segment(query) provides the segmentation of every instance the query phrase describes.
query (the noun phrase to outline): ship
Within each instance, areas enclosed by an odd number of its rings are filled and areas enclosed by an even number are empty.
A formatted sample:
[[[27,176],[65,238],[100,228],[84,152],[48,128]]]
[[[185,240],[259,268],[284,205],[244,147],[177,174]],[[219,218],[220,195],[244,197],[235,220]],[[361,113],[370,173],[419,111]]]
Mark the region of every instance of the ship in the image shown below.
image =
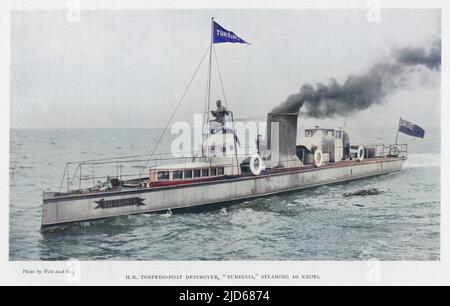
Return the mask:
[[[177,212],[209,210],[240,203],[246,200],[291,192],[296,192],[324,185],[344,183],[354,180],[365,179],[401,170],[407,157],[407,144],[356,144],[351,142],[348,132],[341,127],[333,128],[316,126],[299,133],[299,113],[279,113],[271,112],[267,114],[265,139],[258,135],[254,147],[242,148],[237,134],[233,112],[228,109],[220,120],[209,118],[215,113],[210,111],[211,66],[214,50],[213,34],[218,25],[212,18],[211,23],[212,38],[209,48],[208,93],[202,137],[201,150],[181,157],[170,154],[156,154],[155,149],[147,156],[130,156],[72,162],[66,164],[58,191],[43,191],[41,230],[45,230],[64,225],[134,214],[157,213],[171,214]],[[241,39],[220,26],[220,33],[227,39]],[[129,173],[124,170],[136,169],[136,173]]]

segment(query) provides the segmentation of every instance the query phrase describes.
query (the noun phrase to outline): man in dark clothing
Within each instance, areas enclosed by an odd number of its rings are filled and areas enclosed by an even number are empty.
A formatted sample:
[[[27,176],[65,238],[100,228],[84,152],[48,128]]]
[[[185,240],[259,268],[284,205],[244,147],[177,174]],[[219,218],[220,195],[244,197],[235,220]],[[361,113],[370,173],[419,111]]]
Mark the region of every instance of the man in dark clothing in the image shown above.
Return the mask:
[[[212,111],[211,112],[212,116],[216,117],[215,118],[215,121],[219,123],[223,126],[225,122],[225,116],[230,114],[226,107],[222,105],[220,100],[218,100],[216,101],[217,109]]]

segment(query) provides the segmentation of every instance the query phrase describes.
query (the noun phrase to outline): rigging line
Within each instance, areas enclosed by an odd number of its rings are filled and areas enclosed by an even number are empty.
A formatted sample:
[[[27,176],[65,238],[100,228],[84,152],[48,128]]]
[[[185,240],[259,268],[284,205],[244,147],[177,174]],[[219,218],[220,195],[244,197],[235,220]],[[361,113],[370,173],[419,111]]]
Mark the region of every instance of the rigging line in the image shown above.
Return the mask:
[[[207,123],[209,120],[210,107],[211,93],[211,87],[212,69],[211,57],[212,55],[212,48],[213,44],[211,42],[210,49],[209,63],[208,78],[208,89],[207,104],[206,115]]]
[[[237,138],[235,129],[234,118],[233,112],[231,112],[232,126],[233,133],[234,147],[236,162],[236,166],[239,174],[240,170],[239,163],[237,153]],[[222,80],[220,68],[216,51],[214,45],[213,48],[219,77],[226,107],[229,109],[224,88],[223,82]]]
[[[209,85],[210,87],[209,80],[209,73],[207,73],[206,83],[205,100],[204,104],[204,108],[202,111],[202,142],[201,151],[202,157],[204,156],[203,139],[204,135],[207,134],[208,134],[208,128],[209,130],[208,123],[208,118],[207,107],[208,101]]]
[[[143,169],[147,168],[148,164],[157,148],[159,145],[167,129],[175,115],[179,107],[195,77],[209,50],[210,46],[208,46],[200,62],[196,68],[189,82],[182,95],[178,101],[174,110],[162,132],[149,157],[144,168]],[[141,175],[143,171],[144,170],[141,170]]]
[[[222,94],[223,94],[226,107],[229,108],[228,103],[227,101],[225,92],[222,78],[221,73],[220,66],[218,60],[217,54],[214,46],[213,45],[214,54],[216,62],[217,69],[218,71],[219,79],[221,84]]]

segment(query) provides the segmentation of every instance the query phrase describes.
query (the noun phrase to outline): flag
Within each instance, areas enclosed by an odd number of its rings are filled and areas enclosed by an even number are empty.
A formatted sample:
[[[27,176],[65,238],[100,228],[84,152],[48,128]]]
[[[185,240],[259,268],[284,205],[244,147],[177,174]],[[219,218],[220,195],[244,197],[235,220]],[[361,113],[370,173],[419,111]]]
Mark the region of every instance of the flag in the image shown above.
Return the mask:
[[[403,133],[411,136],[416,137],[424,138],[425,131],[424,130],[424,129],[417,125],[400,118],[399,127],[399,131]]]
[[[214,21],[213,22],[213,43],[227,43],[227,42],[231,43],[235,43],[250,44],[245,41],[232,32],[227,30]]]

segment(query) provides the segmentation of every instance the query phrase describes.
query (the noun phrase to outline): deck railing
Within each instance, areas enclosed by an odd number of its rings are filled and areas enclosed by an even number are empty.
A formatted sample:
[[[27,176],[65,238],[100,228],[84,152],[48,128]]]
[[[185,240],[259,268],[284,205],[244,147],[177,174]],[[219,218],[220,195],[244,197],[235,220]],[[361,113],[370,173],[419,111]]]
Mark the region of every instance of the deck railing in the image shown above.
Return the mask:
[[[110,178],[116,178],[120,180],[135,180],[139,181],[148,179],[148,175],[150,170],[166,165],[175,164],[180,165],[180,169],[192,162],[210,162],[212,157],[202,156],[197,156],[193,153],[179,154],[185,157],[174,157],[169,153],[160,153],[151,155],[138,155],[119,157],[91,160],[73,161],[66,163],[59,187],[59,192],[62,192],[64,185],[66,185],[66,192],[76,189],[89,188],[101,185]],[[220,165],[224,168],[238,167],[234,159],[236,157],[240,158],[245,155],[237,155],[233,154],[228,162]]]
[[[149,155],[137,155],[120,157],[70,162],[66,163],[59,187],[59,193],[63,190],[64,182],[66,185],[66,192],[76,189],[98,187],[105,183],[109,178],[116,178],[120,180],[135,180],[139,182],[143,180],[148,180],[149,171],[158,167],[171,164],[178,164],[181,168],[191,162],[196,161],[211,162],[211,157],[203,156],[197,156],[193,153],[187,153],[182,157],[174,157],[169,152]],[[365,149],[365,158],[386,157],[407,157],[407,144],[388,145],[372,144],[360,144],[355,146],[363,146]],[[249,156],[239,154],[233,154],[226,163],[220,165],[226,169],[239,167],[234,158],[242,159]],[[294,164],[299,160],[278,160],[286,165]],[[296,154],[293,152],[292,157]]]
[[[108,158],[67,162],[64,171],[59,187],[59,191],[62,191],[64,183],[66,183],[66,191],[70,190],[77,184],[78,190],[82,188],[84,182],[88,181],[92,183],[91,187],[99,183],[98,180],[104,180],[110,177],[116,177],[119,179],[124,179],[135,178],[139,179],[148,175],[147,169],[155,166],[156,163],[163,159],[164,152],[159,154],[147,155],[137,155],[117,157]]]
[[[352,146],[361,146],[365,149],[364,152],[364,158],[369,158],[373,156],[369,155],[371,148],[373,151],[374,155],[373,157],[399,157],[406,158],[408,153],[408,144],[352,144]]]

